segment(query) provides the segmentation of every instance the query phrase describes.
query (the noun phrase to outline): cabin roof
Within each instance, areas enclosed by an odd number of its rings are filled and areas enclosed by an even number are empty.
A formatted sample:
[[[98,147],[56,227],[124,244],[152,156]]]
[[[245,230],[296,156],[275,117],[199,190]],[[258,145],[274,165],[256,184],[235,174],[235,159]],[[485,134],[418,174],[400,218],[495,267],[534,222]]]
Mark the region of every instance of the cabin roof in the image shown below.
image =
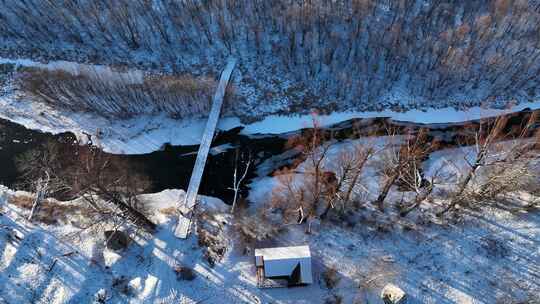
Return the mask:
[[[255,249],[255,257],[262,256],[264,260],[268,261],[269,260],[293,259],[304,258],[310,258],[311,256],[309,246],[305,245],[303,246],[280,247],[270,248],[265,248]]]

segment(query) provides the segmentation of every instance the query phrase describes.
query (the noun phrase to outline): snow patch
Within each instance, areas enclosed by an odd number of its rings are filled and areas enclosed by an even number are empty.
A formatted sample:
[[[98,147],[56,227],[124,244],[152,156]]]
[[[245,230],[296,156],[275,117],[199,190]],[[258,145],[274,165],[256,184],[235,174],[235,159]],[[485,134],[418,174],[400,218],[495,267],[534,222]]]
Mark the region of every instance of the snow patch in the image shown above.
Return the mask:
[[[43,63],[27,59],[12,59],[0,57],[0,64],[12,64],[18,67],[32,67],[50,70],[51,71],[62,71],[67,72],[75,76],[81,75],[85,75],[95,79],[101,78],[99,79],[121,80],[126,83],[142,83],[144,78],[144,72],[136,69],[130,69],[124,72],[116,70],[106,65],[95,65],[85,64],[68,61],[51,61],[47,63]]]

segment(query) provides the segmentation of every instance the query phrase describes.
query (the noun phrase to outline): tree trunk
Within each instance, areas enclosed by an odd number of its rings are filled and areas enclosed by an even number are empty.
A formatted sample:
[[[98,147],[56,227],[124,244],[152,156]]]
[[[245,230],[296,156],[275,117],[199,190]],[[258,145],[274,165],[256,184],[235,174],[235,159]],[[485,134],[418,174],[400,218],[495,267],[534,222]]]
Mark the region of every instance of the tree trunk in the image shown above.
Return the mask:
[[[28,219],[28,221],[31,221],[41,202],[45,197],[47,194],[50,178],[48,172],[45,172],[46,176],[46,181],[41,178],[38,179],[36,187],[36,196],[33,203]]]
[[[481,154],[474,164],[464,180],[460,183],[458,190],[450,203],[446,208],[438,213],[437,212],[437,216],[441,216],[457,206],[459,204],[462,202],[462,195],[472,178],[475,174],[477,170],[481,165],[481,161],[482,162],[485,154],[481,152]]]
[[[373,203],[373,204],[377,205],[378,209],[382,212],[384,212],[384,201],[386,198],[391,188],[397,179],[399,175],[398,173],[394,173],[386,182],[381,192],[378,197]]]
[[[334,199],[330,199],[332,200],[329,200],[326,206],[324,211],[321,213],[320,218],[321,219],[327,218],[326,217],[328,213],[334,206],[333,201],[334,203]]]
[[[137,210],[127,204],[120,198],[120,194],[113,192],[105,191],[105,189],[100,189],[100,195],[104,196],[107,200],[115,205],[121,212],[121,216],[135,225],[143,228],[149,232],[154,232],[157,226],[152,222],[143,214]]]
[[[238,193],[238,189],[235,188],[234,191],[234,195],[231,209],[231,213],[235,213],[234,212],[236,205]]]
[[[344,200],[345,203],[349,202],[350,198],[351,195],[355,185],[356,185],[357,182],[360,175],[361,171],[357,172],[356,171],[355,177],[354,175],[353,179],[349,185],[347,191],[345,195]]]
[[[430,185],[427,190],[416,196],[415,199],[414,203],[410,207],[405,210],[401,211],[400,214],[401,217],[405,217],[408,214],[413,210],[417,208],[423,201],[427,199],[430,194],[431,194],[433,190],[433,186],[431,185]]]

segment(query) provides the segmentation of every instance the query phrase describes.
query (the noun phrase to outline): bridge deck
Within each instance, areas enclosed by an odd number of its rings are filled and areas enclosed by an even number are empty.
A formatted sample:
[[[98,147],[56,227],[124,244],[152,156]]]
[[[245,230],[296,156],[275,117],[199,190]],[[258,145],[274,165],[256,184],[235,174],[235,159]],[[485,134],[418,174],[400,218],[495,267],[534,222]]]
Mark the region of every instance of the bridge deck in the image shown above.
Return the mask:
[[[208,119],[200,144],[196,160],[185,198],[180,209],[184,210],[179,217],[178,223],[175,230],[175,235],[180,238],[187,238],[187,237],[191,223],[191,211],[196,204],[196,200],[204,169],[207,158],[214,135],[220,114],[226,89],[233,70],[236,64],[236,59],[231,58],[221,75],[218,87],[213,98],[211,110]]]

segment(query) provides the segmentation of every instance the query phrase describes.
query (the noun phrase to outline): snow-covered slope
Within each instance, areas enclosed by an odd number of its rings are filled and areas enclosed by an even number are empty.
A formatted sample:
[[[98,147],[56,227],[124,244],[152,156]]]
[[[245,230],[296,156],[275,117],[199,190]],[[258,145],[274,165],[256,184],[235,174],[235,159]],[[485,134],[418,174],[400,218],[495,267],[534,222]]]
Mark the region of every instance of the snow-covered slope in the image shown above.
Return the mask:
[[[103,234],[80,228],[82,221],[76,208],[66,209],[67,219],[53,224],[25,221],[28,210],[13,202],[13,198],[28,193],[14,192],[0,185],[0,283],[0,302],[15,303],[90,303],[105,299],[104,303],[209,303],[216,304],[239,303],[324,303],[327,298],[338,296],[346,303],[380,303],[379,292],[385,283],[395,283],[409,294],[409,303],[520,303],[535,300],[540,291],[538,276],[540,269],[540,214],[536,211],[517,213],[509,209],[485,207],[478,212],[464,211],[460,219],[437,220],[429,216],[429,209],[441,202],[427,204],[405,218],[399,217],[390,207],[388,213],[382,215],[367,203],[352,221],[326,221],[316,226],[311,234],[305,234],[305,226],[289,225],[272,242],[276,245],[309,244],[312,252],[315,283],[310,286],[290,289],[257,289],[252,252],[245,253],[232,226],[236,219],[228,214],[228,207],[217,199],[204,197],[200,206],[214,218],[213,225],[219,226],[227,249],[223,259],[211,267],[206,260],[196,233],[189,240],[179,240],[173,236],[174,216],[170,211],[185,193],[180,190],[169,190],[140,197],[152,220],[159,224],[155,235],[138,235],[126,251],[119,253],[104,248]],[[255,202],[248,211],[257,213],[274,187],[272,177],[264,177],[252,183],[251,199]],[[461,151],[443,150],[433,154],[423,169],[428,176],[443,161],[463,163]],[[193,281],[178,280],[174,268],[179,265],[191,267],[197,276]],[[340,281],[331,289],[325,285],[322,274],[328,268],[335,268]],[[368,188],[375,192],[379,186],[376,178],[369,169],[364,177]],[[354,142],[345,142],[332,148],[329,166],[333,163],[331,159]],[[401,194],[393,191],[389,196],[396,200]],[[79,202],[69,202],[78,207]]]
[[[173,235],[174,222],[169,210],[185,192],[178,190],[167,190],[160,193],[143,195],[141,199],[153,213],[152,219],[160,224],[157,233],[153,236],[137,237],[127,250],[119,254],[104,248],[104,236],[77,228],[78,218],[72,217],[71,223],[48,225],[27,222],[23,216],[28,212],[8,202],[13,195],[27,195],[26,193],[14,192],[0,185],[0,198],[2,209],[0,220],[0,303],[172,303],[210,303],[214,304],[235,303],[316,303],[326,293],[317,286],[285,292],[272,290],[262,291],[256,288],[255,273],[252,256],[245,256],[233,250],[228,251],[221,262],[212,267],[207,262],[195,236],[182,241]],[[203,198],[202,204],[207,211],[215,214],[220,221],[227,221],[231,217],[223,212],[228,209],[219,199]],[[196,277],[193,281],[178,280],[174,268],[179,265],[186,266],[194,270]]]
[[[237,96],[236,111],[250,117],[282,113],[299,112],[305,113],[314,107],[343,111],[350,109],[363,111],[474,106],[484,103],[494,107],[502,107],[514,100],[524,102],[539,96],[539,39],[537,34],[540,17],[537,1],[430,1],[422,0],[396,1],[383,0],[301,1],[284,0],[268,1],[122,1],[122,8],[102,2],[80,0],[76,3],[6,0],[1,7],[4,13],[0,19],[0,51],[4,56],[36,58],[45,61],[59,59],[119,66],[128,66],[174,74],[209,75],[219,73],[229,55],[240,58],[234,85]]]
[[[130,119],[109,119],[90,113],[77,113],[56,108],[24,98],[18,98],[19,94],[8,87],[4,95],[0,94],[0,117],[20,124],[30,129],[34,129],[55,134],[63,132],[72,132],[84,142],[91,134],[93,142],[98,144],[107,152],[122,154],[135,154],[148,153],[159,149],[166,143],[177,145],[195,145],[200,143],[206,120],[202,118],[190,118],[174,119],[165,114],[146,114]],[[250,135],[261,134],[281,134],[313,126],[314,118],[320,126],[327,126],[351,119],[356,118],[389,117],[396,120],[420,123],[443,123],[460,122],[493,116],[518,111],[526,108],[539,109],[540,102],[523,103],[504,110],[478,107],[461,110],[445,108],[397,112],[390,110],[375,112],[334,112],[330,114],[277,115],[265,116],[262,120],[250,123],[242,123],[240,118],[232,116],[222,117],[217,124],[220,130],[228,130],[240,126],[244,127],[242,134]],[[52,63],[47,67],[51,69],[73,70],[90,69],[88,66],[78,67],[75,63]],[[108,70],[104,67],[99,67],[112,77],[132,77]],[[33,66],[37,64],[33,62],[17,61],[18,64]]]
[[[387,200],[386,214],[382,214],[370,202],[376,198],[380,190],[382,177],[375,175],[373,169],[380,160],[377,156],[368,162],[357,191],[366,195],[358,197],[359,209],[337,218],[315,223],[315,231],[309,235],[305,233],[306,225],[293,225],[285,232],[278,234],[277,241],[279,245],[310,244],[318,271],[330,267],[337,269],[341,280],[337,287],[327,293],[342,295],[345,304],[357,300],[361,303],[380,303],[377,297],[385,284],[392,283],[402,287],[409,295],[409,303],[515,303],[535,301],[540,293],[540,281],[536,274],[540,271],[540,214],[537,209],[530,212],[517,211],[509,202],[503,207],[497,206],[481,208],[476,211],[461,210],[461,216],[455,218],[451,216],[441,219],[434,216],[435,210],[447,203],[440,199],[424,204],[417,211],[403,218],[399,215],[394,204],[413,194],[392,189]],[[450,179],[467,171],[468,165],[464,158],[474,147],[436,151],[424,164],[424,174],[427,179],[443,164],[454,164],[445,166],[448,178],[437,187],[445,188],[454,182]],[[253,213],[266,206],[279,183],[278,178],[266,176],[253,180],[249,200],[257,203],[251,206]],[[337,170],[340,154],[344,149],[353,149],[356,144],[371,144],[381,148],[388,140],[384,138],[348,141],[332,146],[322,166],[325,170]],[[306,163],[302,163],[294,170],[295,179],[303,178],[301,174]]]

